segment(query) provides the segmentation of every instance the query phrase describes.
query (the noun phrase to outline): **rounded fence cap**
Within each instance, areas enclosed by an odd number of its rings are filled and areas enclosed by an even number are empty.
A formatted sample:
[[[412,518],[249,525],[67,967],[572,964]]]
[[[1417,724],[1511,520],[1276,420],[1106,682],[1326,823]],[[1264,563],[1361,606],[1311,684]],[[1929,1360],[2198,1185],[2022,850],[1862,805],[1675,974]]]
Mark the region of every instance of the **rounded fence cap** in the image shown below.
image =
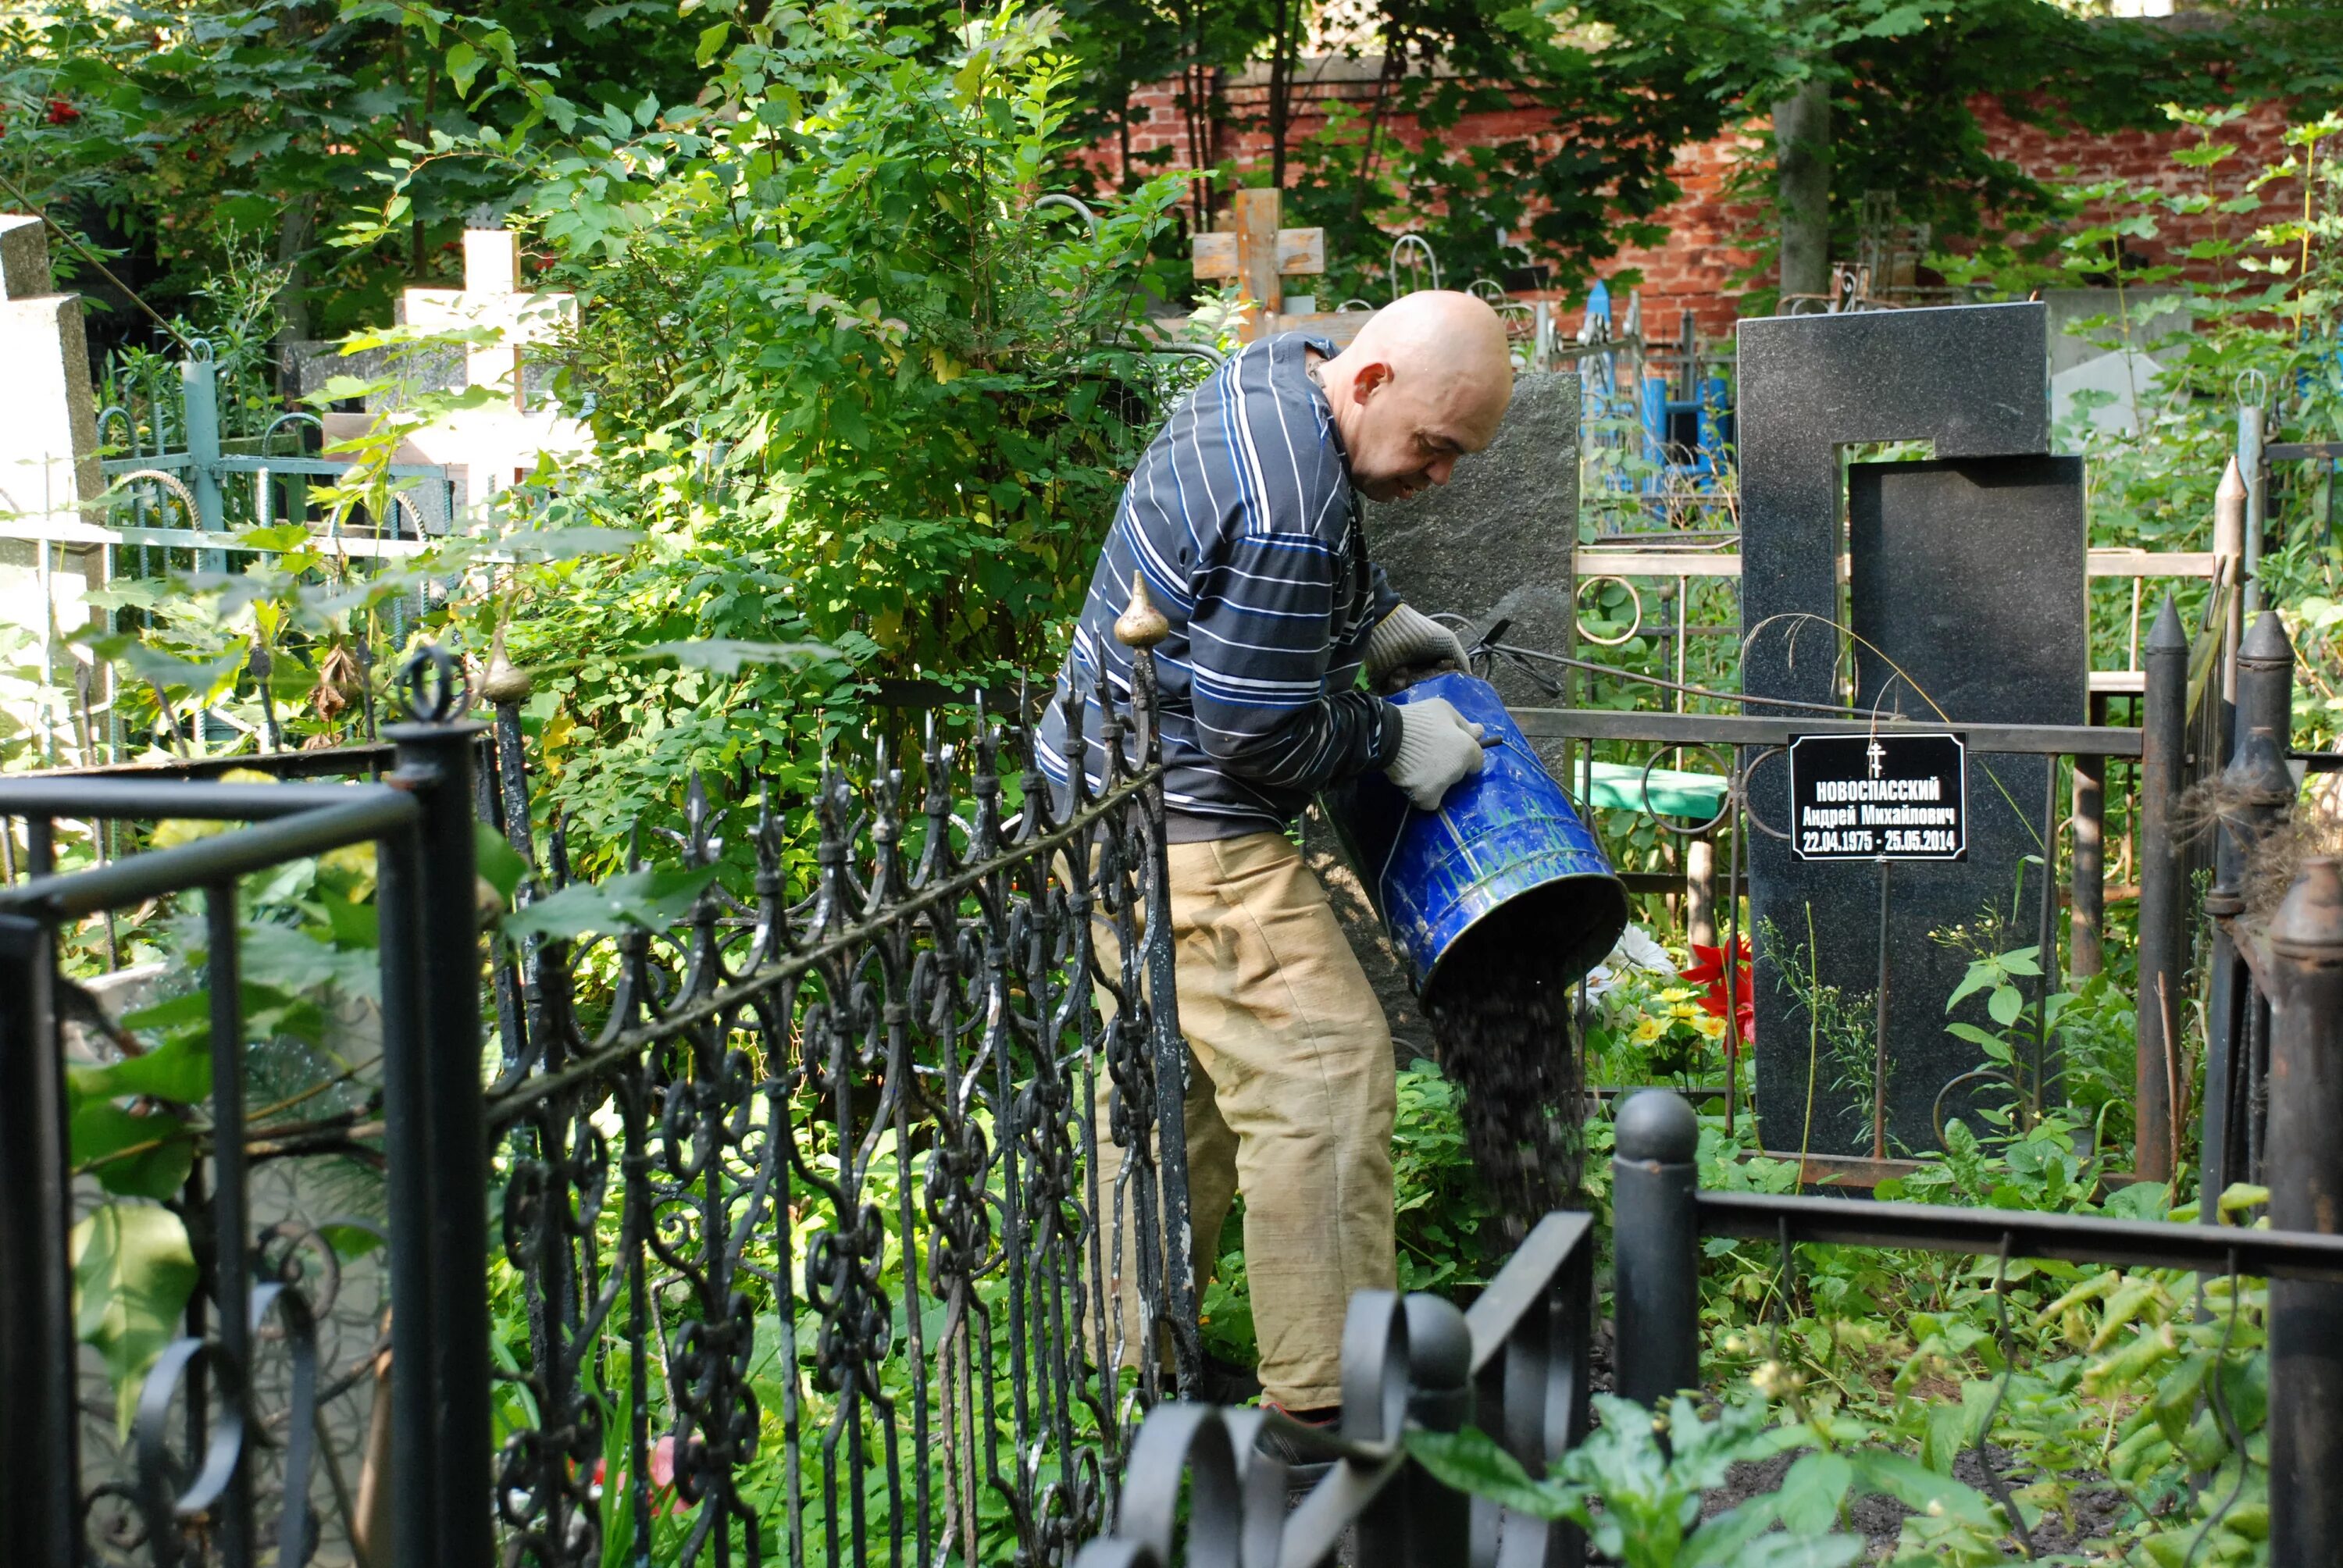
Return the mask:
[[[1151,649],[1164,639],[1170,629],[1169,620],[1152,603],[1141,575],[1133,572],[1131,598],[1125,609],[1114,623],[1113,629],[1118,641],[1135,649]]]
[[[1692,1107],[1680,1096],[1667,1090],[1646,1089],[1628,1098],[1616,1113],[1614,1147],[1617,1157],[1637,1162],[1684,1163],[1693,1161],[1698,1143],[1698,1122]]]
[[[2284,957],[2330,964],[2343,959],[2343,859],[2329,855],[2305,859],[2269,925],[2268,938],[2271,948]]]
[[[1441,1391],[1462,1390],[1471,1379],[1472,1337],[1463,1312],[1450,1302],[1429,1293],[1416,1292],[1405,1296],[1403,1305],[1408,1332],[1410,1369],[1413,1382],[1422,1389]]]

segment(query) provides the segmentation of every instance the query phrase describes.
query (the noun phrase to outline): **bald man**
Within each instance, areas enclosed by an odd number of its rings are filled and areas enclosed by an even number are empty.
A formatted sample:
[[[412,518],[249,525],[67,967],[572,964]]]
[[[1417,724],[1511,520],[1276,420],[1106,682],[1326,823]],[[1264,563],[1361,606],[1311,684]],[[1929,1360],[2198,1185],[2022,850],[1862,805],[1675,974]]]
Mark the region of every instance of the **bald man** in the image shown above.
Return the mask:
[[[1443,700],[1395,705],[1361,686],[1409,668],[1465,661],[1454,633],[1398,600],[1370,558],[1355,495],[1395,502],[1447,481],[1456,463],[1492,442],[1509,402],[1513,376],[1503,324],[1486,304],[1467,294],[1429,290],[1406,297],[1372,318],[1348,350],[1295,333],[1252,344],[1218,369],[1173,415],[1138,463],[1102,552],[1043,728],[1041,763],[1061,788],[1068,781],[1066,705],[1085,702],[1086,772],[1103,777],[1099,686],[1129,701],[1131,658],[1111,629],[1141,575],[1172,629],[1157,649],[1179,1013],[1192,1051],[1185,1106],[1196,1279],[1208,1278],[1233,1191],[1243,1192],[1245,1250],[1263,1401],[1308,1422],[1331,1420],[1340,1402],[1340,1336],[1353,1292],[1393,1286],[1393,1060],[1387,1022],[1326,899],[1289,833],[1314,792],[1378,769],[1427,811],[1483,761],[1479,730]],[[1097,1116],[1103,1192],[1120,1168],[1103,1091]],[[1125,1248],[1123,1335],[1137,1332]]]

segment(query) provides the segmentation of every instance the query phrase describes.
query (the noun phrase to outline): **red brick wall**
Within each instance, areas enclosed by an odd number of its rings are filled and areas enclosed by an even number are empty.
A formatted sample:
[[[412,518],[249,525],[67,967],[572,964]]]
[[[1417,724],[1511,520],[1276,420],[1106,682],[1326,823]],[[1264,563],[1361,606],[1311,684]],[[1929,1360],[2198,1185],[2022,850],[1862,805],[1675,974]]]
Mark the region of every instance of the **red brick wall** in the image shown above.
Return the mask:
[[[1989,148],[2039,178],[2057,183],[2120,179],[2153,186],[2175,196],[2210,195],[2207,211],[2158,214],[2159,235],[2126,243],[2153,264],[2177,262],[2193,276],[2209,279],[2229,264],[2186,256],[2189,246],[2217,236],[2243,241],[2257,227],[2298,211],[2300,186],[2289,178],[2263,186],[2257,213],[2227,216],[2212,208],[2240,193],[2259,168],[2285,158],[2283,106],[2260,106],[2217,134],[2240,150],[2209,171],[2181,168],[2171,156],[2197,140],[2191,127],[2063,137],[2013,120],[1990,103],[1978,106]],[[1691,309],[1704,337],[1727,335],[1739,310],[1740,292],[1731,281],[1753,258],[1734,241],[1763,219],[1762,207],[1726,199],[1725,190],[1737,160],[1763,156],[1751,136],[1735,134],[1677,149],[1673,175],[1684,195],[1654,217],[1670,235],[1656,247],[1627,247],[1599,269],[1606,278],[1636,267],[1647,326],[1672,337],[1681,310]],[[1158,84],[1134,95],[1146,117],[1131,136],[1133,152],[1169,147],[1175,166],[1189,159],[1187,127],[1176,84]],[[1453,142],[1507,139],[1536,132],[1535,110],[1469,116],[1447,135]],[[1314,104],[1325,95],[1365,96],[1370,83],[1320,84],[1298,95],[1296,138],[1322,123]],[[1266,156],[1266,136],[1221,129],[1209,156],[1248,162]],[[1261,89],[1236,85],[1226,91],[1231,109],[1240,120],[1258,117]],[[1101,172],[1112,172],[1118,159],[1111,144],[1097,150]],[[1418,132],[1404,123],[1395,128],[1412,143]],[[1624,290],[1614,288],[1617,310],[1624,312]]]

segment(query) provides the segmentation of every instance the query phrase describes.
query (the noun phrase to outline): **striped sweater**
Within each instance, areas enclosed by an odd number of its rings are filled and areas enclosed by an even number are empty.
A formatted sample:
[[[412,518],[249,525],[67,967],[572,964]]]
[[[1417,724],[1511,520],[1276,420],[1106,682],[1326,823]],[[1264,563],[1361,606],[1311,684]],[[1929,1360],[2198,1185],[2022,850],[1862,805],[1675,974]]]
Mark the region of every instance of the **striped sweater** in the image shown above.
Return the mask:
[[[1356,686],[1368,631],[1399,602],[1371,563],[1343,450],[1326,397],[1308,375],[1307,347],[1331,357],[1332,345],[1289,333],[1252,344],[1226,362],[1175,411],[1137,465],[1100,557],[1040,739],[1041,768],[1061,787],[1068,781],[1065,704],[1084,701],[1085,769],[1095,784],[1104,774],[1097,689],[1102,681],[1121,705],[1131,696],[1131,656],[1111,632],[1138,572],[1172,629],[1156,651],[1171,836],[1176,842],[1285,829],[1316,790],[1388,763],[1399,742],[1397,709]]]

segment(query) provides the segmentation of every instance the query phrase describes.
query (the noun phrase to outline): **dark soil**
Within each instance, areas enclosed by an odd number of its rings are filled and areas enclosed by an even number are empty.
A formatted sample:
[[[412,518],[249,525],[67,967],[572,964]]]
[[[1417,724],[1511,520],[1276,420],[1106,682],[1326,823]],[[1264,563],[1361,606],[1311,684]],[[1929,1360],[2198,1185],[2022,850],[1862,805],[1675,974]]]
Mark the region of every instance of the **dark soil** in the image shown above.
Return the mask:
[[[2063,1473],[2071,1483],[2072,1529],[2054,1513],[2042,1520],[2034,1531],[2033,1542],[2037,1556],[2074,1551],[2085,1541],[2111,1533],[2122,1519],[2127,1500],[2096,1470],[2079,1469]],[[1712,1517],[1745,1501],[1777,1491],[1791,1466],[1805,1449],[1734,1465],[1725,1485],[1704,1494],[1703,1518]],[[1874,1556],[1891,1550],[1912,1510],[1893,1499],[1875,1495],[1858,1498],[1848,1508],[1852,1527],[1865,1536]],[[1988,1443],[1986,1452],[2012,1492],[2036,1480],[2032,1468],[2019,1463],[2009,1451]],[[1994,1493],[1976,1450],[1966,1450],[1955,1459],[1954,1476],[1989,1497]],[[2015,1551],[2014,1538],[2005,1544]]]
[[[1531,1227],[1553,1210],[1572,1206],[1579,1186],[1583,1146],[1574,1112],[1580,1101],[1576,1056],[1572,1041],[1570,987],[1556,980],[1550,947],[1542,951],[1530,926],[1495,920],[1461,940],[1444,960],[1423,1002],[1442,1070],[1463,1090],[1466,1139],[1481,1181],[1497,1208],[1508,1245],[1519,1245]]]

